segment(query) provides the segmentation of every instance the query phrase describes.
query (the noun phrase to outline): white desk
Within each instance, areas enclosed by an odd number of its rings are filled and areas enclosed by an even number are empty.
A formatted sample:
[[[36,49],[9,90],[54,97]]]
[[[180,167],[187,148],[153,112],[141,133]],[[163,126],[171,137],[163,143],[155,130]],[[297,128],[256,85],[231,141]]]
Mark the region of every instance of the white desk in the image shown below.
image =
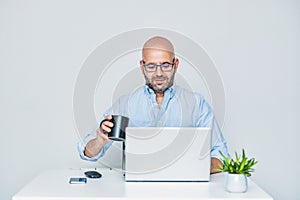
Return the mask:
[[[86,184],[69,184],[69,177],[84,177],[84,170],[69,170],[59,170],[47,171],[41,174],[28,184],[11,199],[16,200],[67,200],[74,199],[78,200],[82,199],[87,200],[110,199],[108,200],[127,199],[211,199],[250,199],[271,200],[272,198],[252,181],[249,178],[248,187],[248,192],[244,193],[229,193],[225,191],[223,184],[223,174],[216,174],[211,176],[211,182],[125,182],[122,173],[113,170],[105,169],[98,169],[98,171],[102,173],[102,178],[98,179],[88,179]]]

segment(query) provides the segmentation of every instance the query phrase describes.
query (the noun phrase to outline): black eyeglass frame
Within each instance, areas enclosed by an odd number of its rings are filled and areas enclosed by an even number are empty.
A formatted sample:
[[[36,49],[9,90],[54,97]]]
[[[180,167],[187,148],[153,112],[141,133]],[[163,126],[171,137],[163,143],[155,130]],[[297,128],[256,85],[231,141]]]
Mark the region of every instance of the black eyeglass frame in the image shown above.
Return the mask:
[[[172,61],[172,63],[167,62],[161,63],[163,64],[158,64],[152,63],[146,64],[144,60],[142,60],[143,64],[144,67],[147,72],[155,72],[157,71],[157,67],[160,67],[161,71],[164,72],[168,72],[172,71],[173,68],[175,64],[175,56]],[[165,65],[168,64],[168,68],[171,64],[171,68],[167,70],[166,71],[163,67],[163,65]],[[146,67],[150,67],[148,66],[152,66],[154,67],[153,69],[155,70],[148,70],[150,69]]]

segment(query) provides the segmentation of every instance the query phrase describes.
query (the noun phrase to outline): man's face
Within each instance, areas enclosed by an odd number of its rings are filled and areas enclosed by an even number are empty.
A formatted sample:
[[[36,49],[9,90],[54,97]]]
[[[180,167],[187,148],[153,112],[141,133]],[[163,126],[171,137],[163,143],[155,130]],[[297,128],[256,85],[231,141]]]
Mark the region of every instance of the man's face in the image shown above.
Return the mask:
[[[178,66],[178,59],[173,60],[173,54],[170,52],[159,50],[152,49],[148,49],[144,51],[143,56],[144,61],[140,61],[140,66],[144,75],[146,81],[146,85],[153,89],[155,93],[162,93],[173,85],[174,79],[175,74]],[[173,68],[169,71],[165,72],[161,70],[161,67],[157,67],[156,71],[152,72],[148,72],[145,68],[144,65],[151,64],[156,64],[171,63],[171,64],[174,62]]]

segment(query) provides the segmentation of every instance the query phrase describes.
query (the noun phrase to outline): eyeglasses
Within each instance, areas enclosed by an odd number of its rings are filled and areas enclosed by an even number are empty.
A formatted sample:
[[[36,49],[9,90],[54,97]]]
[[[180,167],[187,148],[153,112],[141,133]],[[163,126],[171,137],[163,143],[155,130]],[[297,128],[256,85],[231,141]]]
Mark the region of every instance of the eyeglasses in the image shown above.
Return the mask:
[[[143,66],[144,66],[146,71],[149,72],[155,72],[157,71],[157,67],[160,67],[161,71],[166,72],[170,72],[172,70],[175,63],[174,64],[175,57],[172,62],[173,63],[165,62],[161,64],[155,64],[153,63],[145,64],[145,62],[143,59]]]

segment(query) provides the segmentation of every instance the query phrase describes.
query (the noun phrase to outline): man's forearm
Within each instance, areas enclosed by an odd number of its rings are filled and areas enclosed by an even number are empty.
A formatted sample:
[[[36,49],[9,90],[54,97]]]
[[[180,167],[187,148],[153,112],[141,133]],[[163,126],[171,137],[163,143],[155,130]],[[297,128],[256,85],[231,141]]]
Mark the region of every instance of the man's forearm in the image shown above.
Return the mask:
[[[106,143],[102,141],[101,140],[101,139],[97,137],[97,138],[90,140],[87,144],[84,150],[84,155],[90,158],[93,157],[94,157],[99,154],[99,153]]]

